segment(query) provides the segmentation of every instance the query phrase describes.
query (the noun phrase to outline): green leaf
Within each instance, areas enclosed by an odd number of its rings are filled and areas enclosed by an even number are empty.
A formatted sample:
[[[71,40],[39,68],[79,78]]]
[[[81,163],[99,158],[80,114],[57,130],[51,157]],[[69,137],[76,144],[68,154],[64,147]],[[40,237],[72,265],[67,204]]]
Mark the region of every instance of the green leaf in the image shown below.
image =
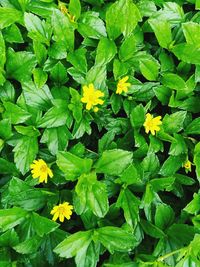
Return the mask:
[[[164,85],[172,89],[175,89],[177,92],[177,97],[178,99],[183,98],[191,93],[194,89],[195,88],[189,88],[187,84],[181,77],[176,74],[168,73],[170,74],[165,74],[162,79],[163,86]]]
[[[122,34],[126,37],[134,30],[138,22],[141,18],[140,13],[136,5],[130,0],[118,0],[109,7],[106,13],[106,26],[109,38],[114,40]],[[119,17],[119,13],[120,15],[120,20]]]
[[[16,26],[18,25],[13,24],[12,25],[8,27],[3,30],[3,34],[5,41],[9,42],[10,43],[24,43],[24,42],[20,29]]]
[[[191,44],[197,47],[199,47],[200,37],[199,38],[200,30],[200,25],[197,23],[191,21],[189,22],[183,23],[182,26],[184,35],[186,39],[186,42],[189,44]]]
[[[42,242],[41,238],[37,236],[34,236],[29,239],[25,240],[24,242],[20,243],[14,247],[12,248],[16,251],[21,254],[32,254],[36,252],[37,252],[37,251],[40,246]]]
[[[48,234],[56,230],[59,226],[59,224],[51,220],[46,218],[46,217],[41,216],[36,213],[33,212],[31,216],[31,222],[38,236],[43,237],[43,236]]]
[[[137,129],[142,127],[144,123],[145,119],[145,114],[146,112],[142,104],[138,105],[131,111],[130,120],[133,127]]]
[[[196,167],[196,173],[198,181],[200,181],[200,143],[198,143],[195,145],[194,154],[194,163]]]
[[[185,160],[185,156],[180,155],[178,156],[169,156],[162,166],[159,173],[164,176],[169,176],[175,174],[176,171],[180,169],[180,168],[184,162]]]
[[[14,177],[10,181],[7,188],[3,193],[2,196],[2,202],[10,205],[19,206],[24,209],[28,211],[38,210],[45,206],[48,198],[49,198],[48,194],[42,191],[41,189],[32,187],[25,182],[19,179]]]
[[[75,208],[78,214],[82,214],[87,208],[88,207],[96,216],[100,217],[104,217],[108,210],[109,209],[108,200],[106,189],[106,185],[101,182],[97,181],[97,178],[95,173],[91,173],[86,175],[86,174],[81,176],[78,180],[78,182],[75,189],[76,194],[75,199]]]
[[[196,193],[194,193],[192,201],[190,201],[184,209],[187,212],[191,214],[195,214],[194,215],[199,213],[200,209],[200,195]]]
[[[185,111],[179,111],[169,115],[167,113],[163,119],[163,126],[166,132],[168,132],[170,134],[176,133],[182,130],[183,129],[183,125],[184,121],[186,118],[187,112]]]
[[[38,127],[45,128],[52,128],[62,126],[66,124],[67,120],[67,119],[70,115],[69,113],[68,106],[67,102],[65,100],[57,99],[58,100],[54,100],[54,102],[55,106],[54,106],[47,111],[41,119],[38,124]]]
[[[97,173],[103,173],[111,175],[117,175],[121,174],[132,161],[132,153],[128,151],[117,149],[113,149],[115,150],[110,150],[104,151],[102,155],[96,163],[95,166]]]
[[[71,102],[68,107],[72,111],[74,119],[79,123],[81,121],[82,117],[82,110],[83,106],[81,102],[81,97],[78,91],[72,88],[70,88],[71,100]]]
[[[146,221],[142,219],[141,221],[141,225],[145,233],[150,236],[156,238],[160,238],[165,237],[165,235],[163,231],[156,226],[154,225],[148,221]]]
[[[78,255],[84,255],[86,252],[92,240],[92,231],[90,230],[88,231],[80,231],[71,235],[62,241],[54,250],[54,251],[57,255],[58,253],[60,257],[69,258],[74,257],[74,256],[79,258],[80,256]]]
[[[16,9],[5,7],[0,7],[0,29],[2,29],[11,25],[16,22],[18,22],[22,21],[22,16],[23,14],[19,11]]]
[[[15,130],[19,133],[26,136],[32,137],[36,137],[40,135],[40,132],[33,126],[14,126]]]
[[[10,102],[4,102],[4,106],[6,111],[3,114],[3,118],[8,119],[10,120],[12,124],[17,124],[25,122],[31,117],[31,114],[27,112],[27,111],[16,105]]]
[[[4,231],[11,229],[25,220],[28,213],[22,209],[17,207],[12,207],[14,208],[8,209],[0,210],[0,229]]]
[[[61,85],[65,84],[68,79],[67,77],[67,73],[66,69],[62,63],[60,62],[58,62],[52,69],[50,73],[50,76],[53,81],[58,84]]]
[[[110,253],[113,253],[114,251],[125,252],[131,251],[136,245],[137,243],[135,238],[129,231],[129,233],[126,231],[120,228],[111,226],[107,226],[95,230],[95,236],[96,234],[98,239],[103,245],[103,246],[107,248]]]
[[[187,134],[199,134],[200,132],[200,118],[198,118],[194,119],[187,127],[186,130],[185,130]]]
[[[187,154],[188,149],[185,141],[183,136],[179,134],[174,134],[174,139],[176,140],[172,141],[170,148],[169,154],[175,156],[177,156],[183,154]]]
[[[70,0],[69,5],[69,10],[70,14],[74,15],[76,20],[79,19],[79,18],[81,14],[81,4],[80,0]]]
[[[0,137],[6,140],[10,138],[13,134],[12,135],[11,123],[9,119],[4,119],[0,121]]]
[[[155,60],[152,56],[152,58],[140,61],[140,70],[142,74],[146,79],[150,81],[154,81],[157,80],[158,75],[159,73],[160,65],[157,60]]]
[[[172,224],[174,220],[175,216],[173,209],[169,206],[165,204],[160,204],[156,207],[155,220],[155,227],[156,225],[159,229],[164,230]]]
[[[44,20],[42,22],[39,18],[39,17],[30,13],[25,13],[24,18],[25,25],[29,33],[29,37],[36,41],[44,43],[48,45],[51,35],[51,29]]]
[[[172,42],[172,37],[170,23],[166,20],[159,17],[158,18],[152,19],[151,19],[148,21],[155,34],[159,44],[162,47],[168,49],[170,45]]]
[[[32,72],[35,67],[37,63],[35,55],[29,52],[24,51],[16,52],[12,49],[8,49],[6,66],[7,74],[10,78],[13,78],[19,81],[20,82],[24,82],[29,81],[32,74]]]
[[[9,230],[4,233],[0,235],[0,246],[3,247],[12,247],[19,243],[19,238],[15,230],[13,229],[11,229]],[[0,263],[1,265],[1,261]]]
[[[0,70],[1,72],[4,67],[4,65],[6,61],[6,51],[5,42],[2,34],[0,31]]]
[[[34,81],[36,85],[38,88],[42,88],[45,84],[48,78],[48,77],[47,73],[42,70],[41,68],[38,68],[34,70],[33,73]]]
[[[134,54],[137,50],[136,45],[136,40],[134,34],[129,35],[126,39],[125,39],[120,47],[119,52],[119,59],[122,61],[126,61],[130,59]]]
[[[192,44],[183,43],[181,44],[175,45],[172,49],[172,51],[178,59],[183,61],[184,62],[191,64],[199,64],[200,58],[200,48],[195,46]]]
[[[35,137],[23,136],[18,140],[17,144],[13,150],[14,154],[14,161],[17,167],[23,175],[28,172],[30,168],[30,164],[32,163],[36,156],[38,152],[38,145],[37,138]]]
[[[129,185],[133,184],[134,185],[141,185],[142,182],[141,179],[140,169],[138,168],[142,168],[141,167],[133,163],[129,165],[122,173],[120,177],[120,180],[121,182],[126,184]]]
[[[59,152],[57,155],[57,160],[56,162],[58,166],[64,173],[67,180],[75,180],[82,174],[87,173],[91,170],[92,162],[94,162],[90,159],[85,158],[85,159],[80,158],[68,152]]]
[[[6,160],[2,158],[0,158],[0,173],[3,174],[16,174],[17,172],[17,170],[14,164],[13,163]]]
[[[117,50],[116,46],[114,42],[106,38],[101,38],[97,47],[97,52],[95,62],[96,65],[104,65],[110,62],[114,57],[117,52]]]
[[[83,13],[79,19],[78,30],[81,35],[86,38],[86,37],[95,39],[99,39],[107,36],[105,26],[103,20],[102,21],[99,17],[99,14],[96,12],[90,11],[86,11],[88,12]]]
[[[171,90],[167,87],[160,85],[162,86],[157,86],[153,88],[154,91],[156,96],[158,99],[162,104],[162,105],[166,105],[170,102],[169,101],[171,94]]]
[[[42,143],[46,143],[48,147],[48,148],[52,155],[56,155],[58,151],[64,151],[68,144],[68,141],[73,137],[66,126],[61,126],[59,127],[53,128],[49,128],[45,129],[45,130],[40,141]]]
[[[7,101],[13,102],[15,97],[15,90],[12,84],[8,81],[6,81],[3,86],[0,86],[0,96],[1,100],[6,102]]]
[[[54,34],[54,38],[56,42],[63,42],[64,45],[65,43],[66,49],[66,50],[71,51],[73,50],[74,46],[74,28],[69,20],[68,16],[66,16],[61,12],[57,9],[54,9],[51,19],[51,22]],[[67,31],[67,35],[62,33],[66,33]]]
[[[53,98],[50,91],[48,86],[46,85],[45,85],[41,88],[36,87],[33,82],[26,82],[28,83],[23,83],[22,89],[23,87],[23,93],[25,100],[27,104],[28,105],[38,110],[44,110],[49,109],[52,105],[51,101]]]
[[[134,196],[132,192],[128,189],[126,187],[126,189],[121,191],[116,204],[117,206],[122,208],[124,212],[124,216],[127,223],[128,223],[133,230],[139,218],[138,213],[139,215],[139,208],[140,202],[138,198]]]
[[[72,52],[71,52],[68,54],[67,59],[74,67],[77,71],[81,71],[80,72],[85,74],[87,71],[87,66],[86,53],[86,49],[84,48],[80,48],[76,50]]]

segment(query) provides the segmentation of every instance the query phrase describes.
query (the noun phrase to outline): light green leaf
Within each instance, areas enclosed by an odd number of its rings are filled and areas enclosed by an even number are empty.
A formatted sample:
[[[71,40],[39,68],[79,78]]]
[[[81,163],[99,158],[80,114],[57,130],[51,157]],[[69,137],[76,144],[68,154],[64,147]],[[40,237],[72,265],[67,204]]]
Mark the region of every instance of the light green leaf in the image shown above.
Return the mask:
[[[12,124],[17,124],[25,122],[31,117],[31,114],[17,105],[14,104],[10,102],[4,102],[4,106],[6,111],[3,114],[3,118],[8,119],[10,120]]]
[[[24,18],[25,25],[29,33],[28,36],[37,42],[40,42],[44,43],[48,45],[51,35],[51,29],[49,25],[47,25],[43,19],[43,21],[39,19],[39,17],[30,13],[25,13]]]
[[[36,213],[33,212],[31,216],[31,222],[38,236],[43,237],[43,236],[48,234],[56,230],[59,226],[59,224],[45,217],[41,216]]]
[[[52,155],[56,155],[58,151],[62,151],[65,150],[68,144],[68,141],[73,137],[66,126],[61,126],[59,127],[53,128],[49,128],[45,129],[45,130],[40,141],[42,143],[46,143],[48,147],[48,148]]]
[[[96,163],[95,166],[97,173],[103,173],[111,175],[117,175],[121,174],[132,161],[132,153],[128,151],[117,149],[112,149],[114,150],[110,150],[104,151],[102,155]]]
[[[136,5],[130,0],[118,0],[109,7],[106,14],[106,26],[108,34],[110,39],[114,39],[114,40],[122,34],[126,37],[134,30],[138,22],[141,18],[140,13]],[[120,15],[120,20],[119,17],[119,13]]]
[[[38,127],[45,128],[52,128],[62,126],[66,124],[67,120],[68,117],[70,116],[67,102],[65,100],[57,99],[58,100],[54,100],[54,102],[55,106],[54,106],[47,111],[39,122],[38,125]]]
[[[150,81],[154,81],[157,80],[158,75],[159,73],[160,65],[157,60],[155,60],[152,56],[152,58],[140,61],[140,70],[142,74],[146,79]]]
[[[107,226],[95,230],[95,236],[96,234],[98,239],[103,245],[103,246],[107,248],[110,253],[113,253],[114,251],[125,252],[131,251],[136,245],[137,243],[135,238],[133,234],[132,236],[132,233],[126,231],[120,228],[112,226]]]
[[[16,251],[21,254],[32,254],[36,252],[37,252],[37,251],[40,246],[42,242],[41,238],[37,236],[34,236],[29,239],[25,240],[24,242],[20,243],[14,247],[12,248]]]
[[[200,25],[197,23],[191,21],[189,22],[183,23],[182,26],[184,35],[186,39],[186,42],[189,44],[191,44],[197,47],[199,47],[200,39]]]
[[[17,207],[12,207],[14,208],[8,209],[0,210],[0,229],[4,231],[11,229],[25,220],[28,213],[22,209]]]
[[[91,170],[92,162],[94,162],[90,159],[85,158],[85,159],[80,158],[68,152],[59,152],[57,155],[57,160],[56,162],[58,166],[64,173],[67,180],[75,180],[82,174],[87,173]]]
[[[86,253],[87,249],[90,244],[92,240],[92,231],[90,230],[88,231],[80,231],[71,235],[62,241],[54,250],[54,251],[57,255],[58,253],[60,257],[68,258],[75,257],[73,256],[79,257],[79,254],[83,254]]]
[[[32,74],[32,72],[35,67],[37,63],[35,55],[29,52],[24,51],[16,52],[12,49],[8,49],[6,67],[7,73],[10,78],[13,78],[19,81],[20,82],[24,82],[29,81]]]
[[[199,64],[200,60],[200,48],[195,46],[192,44],[183,43],[181,44],[175,45],[172,49],[172,51],[178,59],[183,61],[184,62],[191,64]]]
[[[24,136],[20,138],[17,144],[13,150],[14,154],[14,161],[17,167],[23,175],[29,171],[30,169],[30,165],[33,161],[35,159],[36,155],[38,152],[38,145],[37,138],[35,137]]]
[[[99,39],[107,36],[105,26],[103,20],[102,21],[99,17],[99,14],[96,12],[90,11],[86,11],[88,12],[83,13],[79,19],[78,30],[81,35],[86,38],[86,37],[95,39]]]
[[[110,62],[114,57],[117,52],[117,50],[116,46],[114,42],[106,38],[101,38],[97,47],[97,52],[95,62],[96,65],[104,65]]]
[[[79,19],[79,18],[81,14],[81,4],[80,0],[70,0],[69,5],[69,10],[70,14],[75,16],[75,20]]]
[[[22,21],[22,14],[23,16],[22,12],[18,11],[17,9],[4,7],[0,7],[0,29],[2,29],[11,25],[16,22],[18,22]]]
[[[51,23],[53,28],[55,42],[63,42],[64,45],[65,43],[66,49],[66,50],[71,51],[73,50],[74,46],[74,28],[70,21],[69,20],[68,16],[65,16],[62,12],[57,9],[54,9],[51,19]],[[63,33],[68,33],[66,34]]]
[[[159,17],[158,18],[152,19],[151,19],[148,21],[155,34],[159,44],[162,47],[168,49],[170,45],[172,42],[172,37],[170,23],[166,20]]]
[[[194,119],[187,127],[186,130],[185,130],[187,134],[200,134],[200,118],[198,118]]]

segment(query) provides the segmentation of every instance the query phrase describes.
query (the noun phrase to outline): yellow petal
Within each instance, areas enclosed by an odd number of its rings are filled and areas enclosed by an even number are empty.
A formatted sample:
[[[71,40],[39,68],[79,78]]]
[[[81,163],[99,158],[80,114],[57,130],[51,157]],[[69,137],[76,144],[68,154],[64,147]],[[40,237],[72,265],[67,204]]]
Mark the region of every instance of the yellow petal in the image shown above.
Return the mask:
[[[64,215],[63,214],[59,214],[59,219],[62,223],[64,220]]]
[[[59,212],[56,212],[53,217],[52,220],[55,221],[57,220],[59,216]]]

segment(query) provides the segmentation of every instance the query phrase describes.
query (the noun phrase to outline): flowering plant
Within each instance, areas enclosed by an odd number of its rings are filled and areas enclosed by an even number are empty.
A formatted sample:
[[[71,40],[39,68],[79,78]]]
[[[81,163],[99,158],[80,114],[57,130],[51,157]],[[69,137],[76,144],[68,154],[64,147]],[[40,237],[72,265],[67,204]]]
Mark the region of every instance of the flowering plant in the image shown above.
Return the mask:
[[[45,266],[93,267],[97,266],[108,267],[200,267],[200,261],[200,213],[200,195],[199,191],[200,171],[200,104],[200,23],[200,0],[177,1],[151,0],[83,0],[0,0],[0,191],[0,267],[32,267]]]

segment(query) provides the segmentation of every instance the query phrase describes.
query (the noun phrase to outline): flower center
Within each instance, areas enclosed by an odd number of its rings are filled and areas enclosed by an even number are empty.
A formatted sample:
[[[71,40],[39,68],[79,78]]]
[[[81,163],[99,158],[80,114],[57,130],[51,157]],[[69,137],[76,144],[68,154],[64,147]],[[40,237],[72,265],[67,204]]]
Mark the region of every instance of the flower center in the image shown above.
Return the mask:
[[[40,168],[41,173],[42,172],[46,172],[47,170],[47,165],[42,165]]]
[[[89,101],[93,103],[94,101],[95,103],[95,96],[94,95],[90,95],[89,97]]]
[[[152,126],[153,128],[154,124],[152,120],[151,120],[147,122],[147,127],[151,128]]]
[[[59,207],[58,210],[59,213],[63,214],[65,211],[65,209],[63,207]]]

